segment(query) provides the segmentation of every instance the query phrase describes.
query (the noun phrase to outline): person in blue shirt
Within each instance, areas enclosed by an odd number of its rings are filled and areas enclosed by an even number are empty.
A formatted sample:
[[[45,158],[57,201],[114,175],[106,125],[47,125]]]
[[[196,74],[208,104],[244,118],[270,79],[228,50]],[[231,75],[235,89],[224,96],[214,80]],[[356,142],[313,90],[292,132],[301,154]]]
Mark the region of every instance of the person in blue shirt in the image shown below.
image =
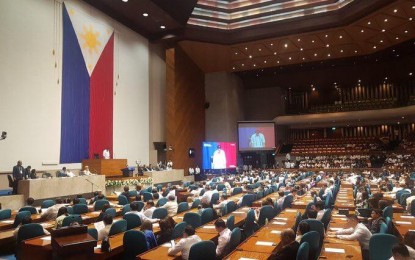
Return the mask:
[[[141,224],[141,228],[140,229],[145,235],[147,243],[148,249],[151,249],[157,246],[157,243],[156,238],[153,232],[153,227],[151,222],[147,220]]]

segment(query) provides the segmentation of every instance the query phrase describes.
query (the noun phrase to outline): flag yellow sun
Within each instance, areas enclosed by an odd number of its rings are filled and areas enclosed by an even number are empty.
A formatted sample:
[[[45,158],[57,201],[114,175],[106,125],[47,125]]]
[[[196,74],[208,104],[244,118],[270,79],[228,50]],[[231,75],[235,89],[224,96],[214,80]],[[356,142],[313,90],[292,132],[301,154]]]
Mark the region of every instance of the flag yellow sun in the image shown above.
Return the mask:
[[[84,41],[83,48],[88,48],[89,53],[92,54],[93,52],[98,53],[98,51],[97,47],[101,45],[101,44],[98,39],[99,33],[100,32],[94,32],[93,26],[92,25],[88,28],[87,26],[83,26],[83,34],[80,34],[80,36]]]

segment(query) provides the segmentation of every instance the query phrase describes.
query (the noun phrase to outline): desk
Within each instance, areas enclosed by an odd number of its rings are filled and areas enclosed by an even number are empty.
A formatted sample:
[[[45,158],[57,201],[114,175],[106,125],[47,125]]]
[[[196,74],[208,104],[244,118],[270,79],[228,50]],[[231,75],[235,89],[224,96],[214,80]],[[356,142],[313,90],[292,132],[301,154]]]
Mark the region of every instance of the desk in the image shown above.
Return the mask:
[[[265,253],[255,252],[245,251],[235,250],[225,258],[223,259],[230,260],[238,260],[242,258],[252,259],[261,260],[266,260],[272,255],[268,253]]]
[[[326,259],[330,260],[332,259],[334,260],[345,259],[362,260],[361,251],[360,245],[351,244],[348,240],[346,245],[343,240],[342,243],[323,243],[323,245],[319,259]],[[325,249],[330,249],[343,249],[345,253],[339,252],[340,253],[334,252],[329,252]]]
[[[121,170],[125,168],[127,164],[127,159],[91,159],[89,160],[83,160],[82,163],[82,168],[83,170],[85,166],[89,166],[90,171],[94,173],[96,172],[99,174],[109,176],[119,176],[123,175]]]
[[[62,197],[88,193],[92,192],[92,186],[90,182],[95,184],[93,188],[94,191],[98,190],[105,191],[105,176],[101,175],[92,175],[88,176],[67,177],[59,178],[43,179],[43,178],[27,180],[23,180],[19,181],[18,190],[18,194],[23,194],[25,201],[28,197],[32,197],[40,200],[50,198]]]
[[[184,179],[184,170],[182,169],[172,169],[174,170],[156,171],[150,171],[144,172],[144,175],[153,179],[153,185],[163,183],[167,183],[183,181]]]

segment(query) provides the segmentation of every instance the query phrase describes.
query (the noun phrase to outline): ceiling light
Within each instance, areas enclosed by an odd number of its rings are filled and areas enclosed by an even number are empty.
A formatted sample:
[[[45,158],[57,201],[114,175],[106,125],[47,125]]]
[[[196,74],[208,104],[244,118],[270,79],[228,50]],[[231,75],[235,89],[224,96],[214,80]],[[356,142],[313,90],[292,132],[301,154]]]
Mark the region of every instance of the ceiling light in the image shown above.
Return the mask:
[[[249,55],[250,60],[252,57],[252,55]]]
[[[144,13],[142,14],[144,17],[148,17],[150,15],[148,13]]]
[[[328,44],[326,45],[327,49],[330,45]]]
[[[326,33],[325,37],[327,38],[328,36]]]
[[[259,47],[259,51],[262,51],[261,47],[260,49]]]
[[[128,2],[128,0],[121,0],[124,2]]]
[[[370,25],[372,23],[370,21],[366,24]]]
[[[340,52],[343,53],[343,49],[341,49]]]
[[[327,54],[328,57],[332,56],[329,54],[331,53]]]
[[[414,74],[411,72],[410,71],[409,76],[412,76]]]
[[[342,39],[344,37],[341,35],[340,34],[339,39]]]
[[[248,47],[245,47],[245,50],[248,50]]]
[[[244,64],[241,64],[242,67],[244,67]]]
[[[355,54],[356,53],[359,51],[355,50]]]
[[[273,46],[273,43],[271,43],[270,46]]]
[[[264,59],[264,63],[267,63],[266,59],[265,61]]]
[[[238,55],[238,52],[235,52],[235,55]]]
[[[413,8],[411,9],[415,9],[415,5],[411,7]]]
[[[292,57],[289,57],[289,60],[292,60]]]
[[[161,29],[165,29],[166,27],[163,25],[160,26]]]
[[[277,52],[274,52],[274,55],[277,55]]]
[[[361,81],[359,78],[358,80],[359,84]]]
[[[285,45],[284,43],[284,47],[287,48],[288,46],[287,42]]]
[[[317,53],[314,53],[315,58],[317,55]]]
[[[277,63],[279,64],[280,62],[278,59]]]
[[[314,41],[316,40],[312,40],[312,43],[316,42]]]
[[[300,51],[303,51],[303,48],[300,48]]]
[[[380,43],[383,43],[383,40],[380,40]]]
[[[399,37],[394,38],[397,40],[399,40]]]
[[[312,90],[313,91],[317,90],[313,87]]]
[[[378,47],[374,46],[372,47],[375,49]]]
[[[388,19],[384,19],[384,22],[388,22]]]
[[[256,67],[256,64],[253,64],[254,67]]]
[[[412,21],[414,19],[411,17],[410,16],[409,21]]]
[[[382,32],[385,32],[387,30],[383,29],[382,28]]]
[[[361,32],[362,33],[365,31],[362,29]]]
[[[403,116],[400,118],[404,119],[406,117]]]
[[[389,78],[385,77],[385,81],[386,80]]]
[[[404,33],[408,33],[407,29],[406,31],[405,29]]]
[[[234,70],[235,70],[235,67],[231,68]]]
[[[302,60],[305,60],[305,57],[303,57]]]
[[[393,12],[395,13],[399,10],[396,9],[395,8]]]
[[[296,40],[299,42],[302,40],[299,38]]]

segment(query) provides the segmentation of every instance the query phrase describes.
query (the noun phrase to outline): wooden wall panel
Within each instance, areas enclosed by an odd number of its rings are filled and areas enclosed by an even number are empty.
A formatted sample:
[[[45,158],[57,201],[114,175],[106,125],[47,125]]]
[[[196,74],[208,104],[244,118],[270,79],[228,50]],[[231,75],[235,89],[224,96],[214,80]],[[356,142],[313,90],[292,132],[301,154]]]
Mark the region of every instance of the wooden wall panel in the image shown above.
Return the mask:
[[[166,94],[166,124],[167,158],[173,161],[174,168],[185,169],[186,173],[188,168],[202,165],[202,143],[205,138],[205,111],[204,107],[205,101],[204,73],[186,54],[179,45],[173,49],[166,50],[166,62],[167,66],[166,75],[167,79]],[[193,158],[189,158],[188,153],[189,148],[194,148],[197,155]]]

